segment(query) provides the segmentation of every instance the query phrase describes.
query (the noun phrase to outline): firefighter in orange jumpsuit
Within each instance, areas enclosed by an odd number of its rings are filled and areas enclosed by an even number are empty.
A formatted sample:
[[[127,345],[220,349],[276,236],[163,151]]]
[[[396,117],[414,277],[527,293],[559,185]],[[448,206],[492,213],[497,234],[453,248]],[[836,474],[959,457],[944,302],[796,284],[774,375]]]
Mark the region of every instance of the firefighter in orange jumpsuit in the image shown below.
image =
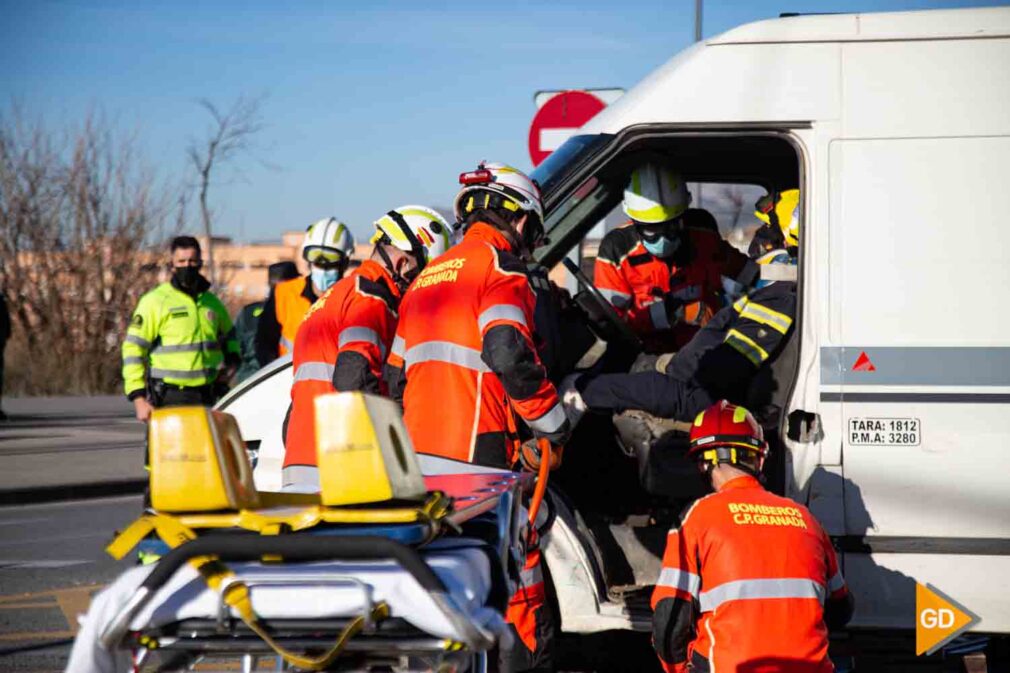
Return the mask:
[[[608,232],[601,242],[594,269],[594,284],[643,341],[646,352],[656,353],[677,351],[723,306],[722,295],[726,286],[747,287],[757,278],[757,269],[751,261],[721,238],[714,220],[707,211],[688,208],[691,197],[681,176],[655,163],[646,163],[633,170],[624,193],[623,209],[632,224]]]
[[[560,446],[568,436],[569,425],[553,384],[548,380],[534,344],[534,298],[521,256],[529,253],[542,238],[542,207],[538,188],[526,175],[507,165],[484,163],[459,178],[463,186],[455,201],[455,213],[466,229],[462,241],[428,267],[415,279],[401,302],[400,319],[386,372],[392,396],[403,401],[405,423],[417,452],[506,469],[525,456],[523,464],[534,470],[539,464],[538,454],[520,448],[519,420],[535,435]],[[517,630],[517,647],[508,653],[507,670],[550,668],[553,624],[546,601],[537,545],[530,535],[524,569],[516,573],[519,587],[510,601],[506,618]]]
[[[318,221],[308,228],[302,243],[302,257],[309,265],[309,275],[280,282],[271,291],[260,315],[255,338],[256,359],[262,368],[274,360],[291,352],[298,329],[307,312],[319,297],[343,277],[354,251],[354,241],[347,226],[332,216]]]
[[[360,390],[383,395],[388,391],[382,377],[382,368],[395,332],[399,300],[410,281],[433,259],[449,249],[450,227],[438,213],[422,206],[408,205],[392,210],[375,222],[374,248],[371,258],[333,286],[308,310],[294,341],[291,408],[285,434],[284,487],[290,491],[318,491],[314,410],[314,400],[319,395],[335,391]]]
[[[809,673],[834,670],[828,656],[828,628],[841,628],[851,617],[853,603],[828,536],[808,510],[792,500],[767,492],[758,480],[768,450],[761,428],[747,410],[721,400],[698,415],[691,429],[689,456],[696,459],[701,470],[709,477],[716,492],[691,503],[668,536],[662,570],[651,600],[655,612],[653,642],[665,671],[765,671]]]

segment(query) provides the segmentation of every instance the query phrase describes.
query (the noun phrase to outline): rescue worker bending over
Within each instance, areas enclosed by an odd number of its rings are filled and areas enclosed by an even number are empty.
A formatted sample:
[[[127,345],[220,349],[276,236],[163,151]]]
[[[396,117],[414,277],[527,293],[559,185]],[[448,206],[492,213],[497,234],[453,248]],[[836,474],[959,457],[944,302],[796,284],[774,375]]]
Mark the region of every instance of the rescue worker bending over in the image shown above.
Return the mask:
[[[255,348],[257,329],[265,304],[265,300],[247,304],[241,310],[235,320],[235,329],[240,346],[242,363],[236,375],[236,383],[240,383],[257,371],[260,367]],[[272,264],[268,267],[268,294],[273,291],[278,283],[298,277],[298,272],[294,262],[286,261]]]
[[[691,197],[681,176],[655,163],[645,163],[632,172],[624,193],[623,210],[631,219],[631,225],[609,231],[601,242],[594,270],[594,284],[642,339],[647,353],[672,352],[682,347],[723,305],[721,295],[724,278],[749,287],[756,276],[756,269],[749,259],[731,246],[710,228],[712,218],[704,211],[688,208]]]
[[[853,600],[841,573],[830,539],[810,512],[800,504],[765,491],[759,480],[768,449],[761,428],[747,410],[722,400],[699,414],[691,427],[689,455],[709,479],[715,492],[692,503],[669,533],[661,572],[651,599],[654,612],[653,644],[666,671],[685,672],[761,670],[803,673],[834,671],[828,656],[828,628],[842,628],[852,616]]]
[[[283,484],[286,490],[316,491],[319,487],[316,453],[314,399],[328,392],[357,390],[386,395],[387,389],[382,377],[383,365],[395,333],[399,300],[411,280],[433,259],[448,250],[451,229],[438,213],[422,206],[408,205],[390,211],[375,223],[374,248],[371,257],[330,289],[310,308],[295,337],[290,417],[286,427],[286,450],[283,471]]]
[[[459,178],[464,185],[455,202],[455,214],[464,222],[465,232],[462,242],[420,274],[403,298],[399,327],[389,360],[391,394],[404,403],[404,419],[417,452],[507,469],[517,460],[517,434],[513,414],[517,414],[536,435],[560,444],[567,436],[569,427],[555,389],[547,379],[536,350],[531,329],[535,302],[520,255],[532,249],[542,236],[540,195],[537,187],[526,175],[504,164],[487,163]]]
[[[202,260],[199,242],[191,236],[177,236],[170,242],[172,278],[141,297],[133,313],[122,348],[124,389],[127,396],[134,404],[137,419],[146,423],[154,407],[182,405],[213,405],[217,398],[216,384],[226,383],[239,365],[239,347],[228,312],[218,297],[209,290],[210,284],[200,273]]]
[[[477,170],[460,175],[463,187],[455,199],[455,215],[466,227],[462,241],[422,272],[404,295],[387,375],[393,397],[403,401],[405,422],[417,452],[506,469],[525,455],[524,464],[534,470],[539,464],[539,454],[526,447],[519,451],[517,425],[513,414],[517,414],[535,435],[560,445],[566,440],[570,428],[554,387],[547,377],[533,342],[534,298],[521,256],[530,252],[542,238],[542,206],[538,187],[524,173],[499,163],[482,163]],[[547,600],[535,530],[527,538],[525,564],[513,574],[519,586],[510,599],[505,617],[515,630],[515,646],[503,654],[502,670],[551,669],[555,624]]]
[[[278,357],[290,353],[299,327],[309,308],[319,297],[344,276],[354,250],[354,240],[346,226],[331,216],[318,221],[308,228],[302,244],[302,257],[308,262],[310,271],[308,276],[295,278],[278,284],[271,292],[265,304],[257,327],[256,342],[256,356],[262,368]]]
[[[573,424],[587,408],[601,412],[639,409],[660,417],[688,421],[715,400],[725,398],[738,401],[746,394],[750,383],[759,369],[779,353],[791,334],[796,310],[796,267],[799,239],[798,210],[799,190],[789,190],[769,198],[775,207],[766,206],[767,198],[757,202],[767,223],[755,238],[760,242],[752,246],[761,278],[750,293],[719,312],[667,364],[664,373],[653,371],[630,374],[607,374],[592,378],[569,377],[565,389],[566,409]],[[772,240],[777,249],[762,253],[762,247]]]

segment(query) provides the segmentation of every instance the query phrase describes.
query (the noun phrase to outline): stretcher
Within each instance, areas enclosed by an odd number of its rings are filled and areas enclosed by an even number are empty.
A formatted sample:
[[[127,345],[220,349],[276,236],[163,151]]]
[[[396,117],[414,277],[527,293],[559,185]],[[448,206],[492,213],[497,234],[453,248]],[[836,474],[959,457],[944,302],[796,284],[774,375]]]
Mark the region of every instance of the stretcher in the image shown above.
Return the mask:
[[[318,494],[257,493],[234,422],[227,414],[196,407],[157,411],[151,425],[151,509],[115,538],[108,552],[121,559],[144,538],[156,535],[170,550],[154,565],[129,569],[94,599],[72,653],[67,671],[185,670],[205,658],[239,658],[247,671],[256,657],[272,657],[284,667],[300,670],[484,670],[495,646],[507,646],[510,635],[501,615],[520,575],[522,544],[531,518],[523,503],[524,492],[543,497],[543,486],[531,476],[496,470],[463,470],[453,461],[428,460],[424,476],[392,403],[358,393],[342,393],[320,403],[332,426],[319,447],[320,490]]]

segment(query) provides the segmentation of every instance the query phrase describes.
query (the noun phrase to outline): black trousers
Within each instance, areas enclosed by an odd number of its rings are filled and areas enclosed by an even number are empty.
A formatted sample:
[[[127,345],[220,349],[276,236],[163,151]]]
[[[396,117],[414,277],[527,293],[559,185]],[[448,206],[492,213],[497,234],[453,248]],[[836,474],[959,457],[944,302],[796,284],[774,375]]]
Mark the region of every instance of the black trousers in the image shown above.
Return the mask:
[[[153,406],[157,408],[163,407],[197,405],[211,406],[215,403],[217,398],[213,384],[193,387],[168,384],[162,381],[152,381],[150,388],[150,400]]]

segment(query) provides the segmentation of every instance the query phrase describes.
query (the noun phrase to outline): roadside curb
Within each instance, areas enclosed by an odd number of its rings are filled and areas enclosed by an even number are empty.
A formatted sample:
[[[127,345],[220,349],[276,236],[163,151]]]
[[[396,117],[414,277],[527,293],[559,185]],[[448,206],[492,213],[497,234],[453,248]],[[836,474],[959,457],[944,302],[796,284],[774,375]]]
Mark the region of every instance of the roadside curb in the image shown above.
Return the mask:
[[[143,493],[148,484],[148,479],[123,480],[95,483],[59,485],[20,489],[0,490],[0,506],[40,504],[70,500],[102,498],[123,495],[135,495]]]

